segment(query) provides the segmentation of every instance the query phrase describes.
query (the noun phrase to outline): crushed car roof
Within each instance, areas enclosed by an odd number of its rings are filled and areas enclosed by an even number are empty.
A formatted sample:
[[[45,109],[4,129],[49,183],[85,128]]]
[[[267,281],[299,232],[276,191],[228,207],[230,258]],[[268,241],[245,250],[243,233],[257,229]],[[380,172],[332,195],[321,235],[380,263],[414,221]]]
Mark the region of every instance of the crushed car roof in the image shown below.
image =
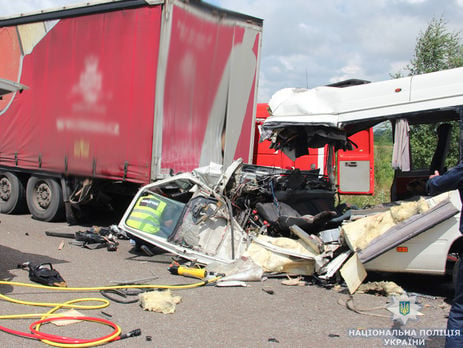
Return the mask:
[[[273,129],[278,127],[296,125],[316,125],[340,128],[342,129],[349,125],[362,124],[367,128],[374,124],[387,120],[406,117],[413,117],[416,112],[444,110],[457,106],[463,105],[463,68],[448,70],[425,74],[341,88],[324,86],[312,89],[290,88],[282,89],[274,94],[269,103],[272,114],[264,123],[263,128]]]

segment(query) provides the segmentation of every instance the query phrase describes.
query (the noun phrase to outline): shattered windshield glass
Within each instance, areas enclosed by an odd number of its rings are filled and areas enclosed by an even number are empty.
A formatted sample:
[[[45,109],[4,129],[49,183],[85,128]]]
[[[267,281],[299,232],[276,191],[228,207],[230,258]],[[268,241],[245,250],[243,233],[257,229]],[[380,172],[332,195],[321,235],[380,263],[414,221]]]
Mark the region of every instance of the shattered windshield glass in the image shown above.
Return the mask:
[[[125,223],[129,226],[140,231],[156,235],[160,237],[167,238],[172,234],[181,216],[185,206],[185,204],[165,197],[153,192],[147,191],[141,196],[140,196],[126,220]]]

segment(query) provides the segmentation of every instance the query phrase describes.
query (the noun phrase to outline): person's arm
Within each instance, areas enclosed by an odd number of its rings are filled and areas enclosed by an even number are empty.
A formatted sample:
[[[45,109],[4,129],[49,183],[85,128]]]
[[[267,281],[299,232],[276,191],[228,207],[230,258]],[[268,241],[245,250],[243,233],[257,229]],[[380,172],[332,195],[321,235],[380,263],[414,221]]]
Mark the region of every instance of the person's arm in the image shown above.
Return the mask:
[[[433,175],[431,175],[427,183],[427,190],[429,194],[433,195],[457,189],[463,187],[463,163],[458,164],[458,165],[442,175],[439,175],[438,172]]]

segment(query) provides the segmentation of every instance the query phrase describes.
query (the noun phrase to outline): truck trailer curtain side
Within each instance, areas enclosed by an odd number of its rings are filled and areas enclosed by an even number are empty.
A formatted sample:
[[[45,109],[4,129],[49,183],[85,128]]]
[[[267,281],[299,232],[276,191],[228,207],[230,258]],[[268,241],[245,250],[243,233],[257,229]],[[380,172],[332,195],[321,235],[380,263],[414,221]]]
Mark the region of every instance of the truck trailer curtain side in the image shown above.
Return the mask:
[[[262,30],[262,20],[223,10],[204,3],[175,0],[166,2],[123,1],[0,20],[0,77],[26,85],[29,89],[6,96],[0,102],[0,170],[22,176],[38,175],[70,178],[75,177],[146,184],[171,172],[189,171],[212,161],[227,164],[240,157],[247,161],[251,160],[258,69]]]
[[[49,22],[30,23],[1,28],[0,41],[2,52],[0,76],[29,85],[30,89],[21,95],[17,94],[1,102],[2,114],[0,121],[4,136],[0,140],[0,164],[70,174],[127,180],[145,184],[167,170],[188,171],[211,161],[223,162],[221,136],[225,132],[224,155],[228,162],[238,157],[249,158],[254,109],[257,65],[260,44],[261,26],[241,23],[236,19],[223,19],[199,7],[189,6],[179,0],[166,4],[85,15]],[[169,32],[161,36],[161,30]],[[154,117],[155,107],[159,114]]]

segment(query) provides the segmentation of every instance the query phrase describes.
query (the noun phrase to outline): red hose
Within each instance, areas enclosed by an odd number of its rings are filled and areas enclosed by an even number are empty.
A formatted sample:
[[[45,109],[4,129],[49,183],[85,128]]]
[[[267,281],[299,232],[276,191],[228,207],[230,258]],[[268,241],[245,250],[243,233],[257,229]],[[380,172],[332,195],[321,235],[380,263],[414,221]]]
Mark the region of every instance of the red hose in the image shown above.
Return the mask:
[[[118,329],[117,325],[103,318],[89,317],[71,316],[66,317],[51,317],[40,320],[33,323],[30,326],[31,333],[37,335],[40,339],[44,339],[55,342],[60,343],[75,344],[79,344],[90,343],[106,339],[113,335],[117,333]],[[114,331],[107,335],[99,338],[89,339],[82,339],[67,337],[44,333],[35,329],[36,326],[41,324],[60,320],[74,320],[87,321],[98,322],[112,327]]]
[[[0,330],[12,334],[19,336],[30,338],[38,340],[46,340],[57,343],[74,344],[80,344],[91,343],[103,340],[108,338],[116,334],[119,330],[118,326],[114,323],[102,318],[92,317],[70,316],[65,317],[51,317],[36,321],[29,326],[31,333],[23,332],[15,330],[0,326]],[[48,322],[57,321],[60,320],[74,320],[98,322],[106,325],[111,327],[115,330],[107,335],[98,338],[90,339],[84,339],[55,335],[42,332],[37,330],[36,327],[37,326]],[[120,340],[120,336],[116,336],[112,341]]]
[[[29,333],[15,330],[11,329],[1,326],[0,325],[0,330],[8,333],[11,334],[24,337],[35,339],[39,339],[36,336]]]

